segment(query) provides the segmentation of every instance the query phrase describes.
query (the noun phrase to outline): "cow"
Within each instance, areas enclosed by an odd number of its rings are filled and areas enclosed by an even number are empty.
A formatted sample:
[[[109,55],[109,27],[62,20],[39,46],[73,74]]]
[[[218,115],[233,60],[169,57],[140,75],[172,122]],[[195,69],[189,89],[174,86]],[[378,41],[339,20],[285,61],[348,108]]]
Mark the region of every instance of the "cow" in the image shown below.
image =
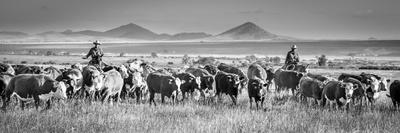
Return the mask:
[[[2,109],[5,110],[7,105],[10,101],[11,97],[16,97],[20,100],[21,104],[21,108],[23,111],[25,102],[30,101],[34,101],[37,110],[39,106],[40,100],[47,101],[47,107],[44,109],[49,109],[50,107],[51,98],[67,99],[66,92],[66,87],[63,81],[60,82],[56,81],[48,76],[40,74],[22,74],[14,77],[10,80],[9,84],[6,89],[3,93],[2,100],[3,98],[3,105]]]
[[[359,103],[359,107],[361,108],[363,101],[363,100],[365,97],[366,88],[365,84],[358,80],[354,78],[348,77],[343,80],[343,82],[351,83],[356,86],[354,86],[354,89],[353,87],[354,91],[351,100],[352,98],[353,103],[355,103],[357,101]]]
[[[184,71],[192,74],[196,77],[200,77],[200,90],[201,94],[203,97],[204,98],[211,92],[209,91],[213,91],[215,87],[215,83],[214,76],[210,74],[207,70],[199,68],[189,68]]]
[[[216,75],[216,74],[218,70],[216,66],[212,65],[205,65],[204,68],[206,70],[212,75]]]
[[[331,108],[336,102],[336,107],[341,108],[339,107],[346,106],[348,110],[349,108],[348,103],[350,102],[354,91],[354,88],[357,88],[357,85],[353,85],[352,83],[347,83],[339,81],[329,81],[324,87],[323,91],[322,92],[322,106],[325,106],[327,100],[330,105]]]
[[[35,66],[18,65],[15,65],[15,73],[16,75],[21,74],[41,74],[45,71],[43,71],[43,67]]]
[[[268,91],[272,85],[272,82],[275,77],[275,73],[273,72],[275,72],[272,66],[270,66],[266,63],[260,62],[256,62],[256,64],[258,64],[265,70],[267,74],[267,78],[266,80],[268,84],[267,89]]]
[[[326,83],[331,80],[328,78],[328,77],[317,74],[307,73],[306,76],[320,81],[324,83]]]
[[[391,98],[393,105],[396,110],[400,107],[400,81],[398,80],[394,80],[390,86],[389,93],[389,95],[386,95]]]
[[[124,79],[124,85],[121,93],[121,97],[125,99],[125,95],[134,96],[131,94],[135,94],[137,103],[141,103],[139,102],[148,92],[147,85],[145,80],[142,76],[140,72],[136,71],[132,72],[130,72],[128,78]]]
[[[103,103],[108,101],[110,97],[111,96],[115,96],[117,102],[119,102],[120,98],[121,91],[124,84],[124,80],[120,73],[116,70],[111,70],[106,72],[105,72],[102,74],[100,84],[101,86],[99,90],[100,90],[100,94]]]
[[[67,69],[59,76],[54,80],[59,81],[64,81],[67,86],[68,86],[67,89],[66,93],[68,97],[68,98],[72,98],[72,96],[82,88],[83,84],[83,79],[82,72],[78,69]]]
[[[115,70],[118,71],[123,79],[128,78],[129,74],[128,76],[128,69],[123,65],[115,66],[111,65],[107,65],[109,66],[105,66],[102,70],[104,71],[102,72],[107,72],[111,70]]]
[[[183,95],[182,102],[185,98],[186,93],[189,93],[192,97],[193,95],[193,91],[194,93],[195,89],[200,90],[200,83],[201,85],[200,77],[195,77],[193,74],[185,72],[183,73],[177,73],[173,75],[175,77],[180,79],[183,83],[180,87],[181,93],[182,91],[182,97]]]
[[[0,75],[0,95],[1,97],[4,90],[5,90],[8,85],[10,81],[14,76],[14,75],[7,72],[1,72]]]
[[[81,64],[80,63],[76,63],[71,65],[71,69],[77,69],[81,71],[82,71],[83,68]]]
[[[257,110],[258,108],[258,102],[262,101],[261,102],[261,108],[263,107],[263,103],[265,98],[266,92],[267,90],[264,88],[268,86],[267,80],[266,82],[267,77],[267,73],[266,73],[264,68],[263,68],[258,64],[251,64],[248,69],[247,73],[248,79],[249,77],[248,89],[248,93],[250,105],[250,109],[252,106],[252,99],[254,98]]]
[[[276,83],[275,81],[275,84],[279,85],[278,91],[279,91],[284,88],[293,90],[292,91],[293,96],[294,95],[294,91],[296,90],[298,85],[299,85],[300,80],[303,76],[304,74],[300,72],[294,71],[285,71],[283,70],[279,72],[279,75],[277,75],[278,79]],[[277,83],[278,82],[280,83]]]
[[[245,89],[247,86],[248,78],[244,73],[243,71],[238,68],[228,65],[224,63],[222,63],[218,65],[217,68],[221,71],[238,75],[241,79],[244,79],[242,80],[241,80],[239,88],[239,93],[241,93],[243,89]]]
[[[370,77],[369,83],[370,83],[366,90],[367,98],[370,104],[373,105],[376,99],[380,97],[380,92],[382,91],[386,91],[386,89],[385,85],[383,85],[382,86],[381,81],[380,81],[373,76],[374,77]]]
[[[11,65],[3,63],[0,63],[0,73],[8,73],[14,75],[15,75],[15,71]]]
[[[216,85],[216,94],[219,98],[221,101],[221,98],[222,94],[226,94],[230,96],[233,103],[235,106],[237,103],[237,98],[239,91],[239,85],[244,78],[245,77],[239,77],[238,75],[231,73],[224,72],[222,71],[218,71],[215,77]]]
[[[163,104],[165,96],[172,99],[172,103],[174,103],[176,99],[176,97],[180,91],[180,86],[182,83],[179,78],[176,78],[170,75],[168,75],[156,72],[153,72],[149,74],[146,80],[147,81],[147,85],[150,93],[149,104],[154,103],[155,107],[156,105],[154,98],[156,92],[161,94],[161,100]]]
[[[47,75],[53,79],[55,79],[63,73],[58,69],[52,66],[49,67],[45,68],[44,70],[44,74]]]
[[[300,81],[299,90],[298,94],[300,94],[302,98],[306,99],[307,97],[312,98],[315,100],[315,103],[321,102],[322,98],[322,93],[324,86],[323,82],[317,79],[315,79],[311,77],[307,76],[303,76]]]
[[[338,78],[339,81],[343,81],[345,79],[350,77],[358,80],[365,84],[369,84],[370,81],[366,78],[359,75],[350,74],[344,73],[342,73]]]
[[[94,66],[89,65],[85,67],[84,66],[82,74],[83,78],[83,87],[80,94],[81,96],[85,96],[86,93],[89,94],[89,98],[92,100],[94,99],[97,93],[100,89],[102,85],[102,76],[99,70]]]

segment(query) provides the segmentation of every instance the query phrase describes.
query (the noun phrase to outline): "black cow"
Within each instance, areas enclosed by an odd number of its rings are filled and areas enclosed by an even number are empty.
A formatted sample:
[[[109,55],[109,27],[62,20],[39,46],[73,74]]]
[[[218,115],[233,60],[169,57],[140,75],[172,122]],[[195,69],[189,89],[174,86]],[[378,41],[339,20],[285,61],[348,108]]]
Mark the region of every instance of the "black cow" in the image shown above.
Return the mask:
[[[169,98],[171,98],[173,103],[174,103],[178,94],[180,90],[180,88],[181,82],[179,78],[174,78],[173,76],[157,72],[153,72],[149,74],[146,80],[147,81],[147,85],[150,93],[150,97],[149,102],[151,106],[152,101],[156,107],[156,104],[154,99],[155,93],[161,93],[161,98],[163,104],[164,102],[164,97],[166,96]]]
[[[184,71],[192,74],[196,77],[200,77],[201,85],[200,83],[200,88],[201,90],[205,90],[207,91],[212,90],[214,89],[213,85],[215,81],[213,76],[208,72],[207,71],[207,70],[199,68],[188,68],[188,69]]]
[[[211,74],[213,75],[217,75],[216,74],[218,70],[216,66],[210,65],[205,65],[204,68],[206,70]]]
[[[237,105],[236,104],[239,89],[239,85],[242,79],[243,80],[244,80],[243,77],[238,78],[240,77],[239,76],[235,74],[223,72],[224,71],[219,71],[215,77],[216,85],[216,96],[217,94],[220,100],[223,93],[228,95],[231,97],[233,104]]]
[[[391,95],[386,95],[391,98],[393,103],[394,108],[396,109],[400,107],[400,81],[398,80],[394,80],[390,86],[389,93]]]
[[[293,96],[294,95],[294,91],[296,90],[298,85],[299,85],[300,80],[303,76],[304,74],[300,72],[292,71],[282,71],[280,72],[279,73],[278,80],[279,84],[277,83],[275,83],[279,85],[279,87],[278,91],[279,91],[284,88],[293,90],[292,91]]]
[[[332,108],[335,102],[337,105],[337,107],[343,107],[345,104],[348,110],[348,106],[353,94],[355,86],[357,86],[351,83],[347,83],[339,81],[329,81],[325,86],[322,93],[323,100],[322,101],[322,105],[323,107],[326,103],[327,100]]]
[[[251,64],[248,69],[247,73],[248,79],[249,77],[248,90],[249,99],[250,105],[250,109],[252,106],[252,99],[254,98],[256,105],[257,110],[258,108],[258,102],[261,101],[261,107],[263,107],[263,103],[265,98],[266,91],[268,91],[263,87],[267,87],[268,85],[268,83],[266,81],[267,77],[267,73],[266,73],[264,68],[263,68],[258,64]]]
[[[189,93],[192,97],[195,90],[196,89],[200,90],[200,83],[201,85],[200,77],[195,77],[193,74],[185,72],[183,73],[178,73],[174,74],[174,78],[175,77],[180,79],[182,83],[180,87],[181,93],[182,91],[182,97],[183,95],[182,102],[185,99],[186,93]]]
[[[18,65],[17,65],[14,66],[15,73],[16,75],[21,74],[40,74],[44,73],[43,67],[35,66]]]
[[[243,89],[245,89],[247,86],[248,78],[244,73],[243,71],[236,67],[231,66],[224,63],[222,63],[217,66],[217,68],[221,71],[223,71],[229,73],[235,74],[239,76],[239,78],[244,79],[242,80],[241,80],[239,89],[239,93],[241,93]]]
[[[305,76],[301,78],[299,88],[299,93],[297,94],[301,94],[301,98],[302,96],[305,100],[308,97],[313,98],[317,104],[322,98],[322,93],[324,85],[323,82],[320,81],[316,79],[306,76]]]
[[[16,96],[21,102],[21,109],[24,109],[25,102],[34,100],[36,108],[37,110],[41,99],[42,100],[47,101],[47,105],[46,109],[50,109],[50,101],[52,97],[56,98],[65,99],[67,98],[66,93],[66,87],[64,82],[59,82],[45,75],[31,74],[22,74],[14,77],[10,80],[9,84],[6,89],[3,93],[2,100],[3,98],[3,110],[5,110],[12,96]]]

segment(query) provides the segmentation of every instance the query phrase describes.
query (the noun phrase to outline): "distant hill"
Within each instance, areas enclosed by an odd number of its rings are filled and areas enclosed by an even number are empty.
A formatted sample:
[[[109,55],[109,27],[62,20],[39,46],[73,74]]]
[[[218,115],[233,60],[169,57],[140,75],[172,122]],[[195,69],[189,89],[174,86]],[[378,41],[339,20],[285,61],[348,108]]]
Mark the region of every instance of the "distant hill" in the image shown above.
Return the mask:
[[[223,40],[273,40],[282,41],[295,39],[291,37],[282,36],[271,33],[267,31],[255,24],[251,22],[247,22],[245,23],[233,28],[226,31],[213,37],[212,39]]]
[[[170,37],[170,40],[185,40],[198,39],[210,37],[213,35],[202,32],[194,32],[192,33],[179,33],[174,35]]]
[[[50,31],[32,35],[27,34],[22,32],[18,32],[4,31],[0,32],[0,38],[4,42],[22,42],[37,41],[41,42],[52,41],[74,41],[107,40],[127,41],[132,40],[156,41],[161,40],[165,41],[172,40],[184,40],[219,41],[221,40],[226,41],[234,41],[238,40],[255,41],[287,41],[298,40],[298,39],[290,37],[278,35],[271,33],[267,31],[255,24],[251,22],[247,22],[243,24],[233,28],[214,36],[203,32],[190,32],[192,33],[185,32],[172,35],[163,33],[164,34],[159,34],[152,31],[136,24],[131,23],[114,28],[103,32],[103,31],[86,30],[78,31],[66,30],[62,32]]]
[[[18,37],[23,36],[28,36],[29,34],[21,32],[11,31],[0,31],[0,36],[20,36]]]

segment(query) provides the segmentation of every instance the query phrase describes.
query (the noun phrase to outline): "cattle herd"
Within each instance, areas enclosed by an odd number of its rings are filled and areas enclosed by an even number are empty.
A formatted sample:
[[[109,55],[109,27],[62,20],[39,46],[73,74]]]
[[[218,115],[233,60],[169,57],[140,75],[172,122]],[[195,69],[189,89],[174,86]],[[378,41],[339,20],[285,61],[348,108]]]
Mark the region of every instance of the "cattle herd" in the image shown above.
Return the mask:
[[[252,108],[253,99],[257,109],[262,108],[267,95],[273,93],[278,93],[282,91],[291,91],[292,95],[302,100],[306,100],[310,98],[314,99],[315,103],[321,106],[329,105],[341,108],[344,107],[348,109],[350,104],[357,104],[361,106],[364,103],[372,105],[378,96],[378,92],[389,90],[389,96],[393,102],[395,108],[400,107],[400,80],[394,80],[389,87],[390,80],[384,77],[374,74],[367,73],[353,74],[342,73],[337,79],[331,77],[310,73],[306,71],[307,66],[298,65],[294,70],[277,69],[275,72],[272,67],[265,64],[258,63],[254,63],[249,66],[246,74],[240,69],[227,64],[222,63],[217,66],[211,65],[207,65],[200,67],[192,67],[180,70],[168,68],[156,69],[142,60],[134,60],[133,62],[122,65],[106,66],[100,70],[93,66],[83,66],[79,64],[75,64],[68,68],[59,69],[51,66],[46,68],[35,66],[0,64],[0,90],[2,105],[4,111],[13,98],[20,102],[21,110],[28,102],[34,102],[37,110],[42,100],[47,103],[46,109],[50,108],[52,99],[84,99],[90,102],[96,101],[107,102],[113,101],[118,102],[127,98],[136,98],[136,103],[142,103],[148,96],[148,103],[157,105],[154,99],[156,94],[161,94],[161,103],[165,103],[165,96],[169,99],[171,104],[190,99],[209,101],[217,97],[220,102],[223,94],[227,95],[231,98],[233,106],[237,104],[238,95],[244,95],[242,92],[247,90],[251,109]],[[273,85],[275,90],[270,89]],[[198,96],[194,96],[195,91]]]

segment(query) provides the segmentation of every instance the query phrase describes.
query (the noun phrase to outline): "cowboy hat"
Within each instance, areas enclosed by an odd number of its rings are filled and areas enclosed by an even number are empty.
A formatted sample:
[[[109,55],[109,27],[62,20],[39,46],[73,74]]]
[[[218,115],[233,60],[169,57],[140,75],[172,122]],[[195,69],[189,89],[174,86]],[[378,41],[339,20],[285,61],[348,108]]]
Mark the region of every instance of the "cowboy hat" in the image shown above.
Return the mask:
[[[297,49],[297,46],[296,45],[292,45],[291,48],[293,49]]]
[[[96,45],[101,45],[98,40],[97,40],[92,43]]]

